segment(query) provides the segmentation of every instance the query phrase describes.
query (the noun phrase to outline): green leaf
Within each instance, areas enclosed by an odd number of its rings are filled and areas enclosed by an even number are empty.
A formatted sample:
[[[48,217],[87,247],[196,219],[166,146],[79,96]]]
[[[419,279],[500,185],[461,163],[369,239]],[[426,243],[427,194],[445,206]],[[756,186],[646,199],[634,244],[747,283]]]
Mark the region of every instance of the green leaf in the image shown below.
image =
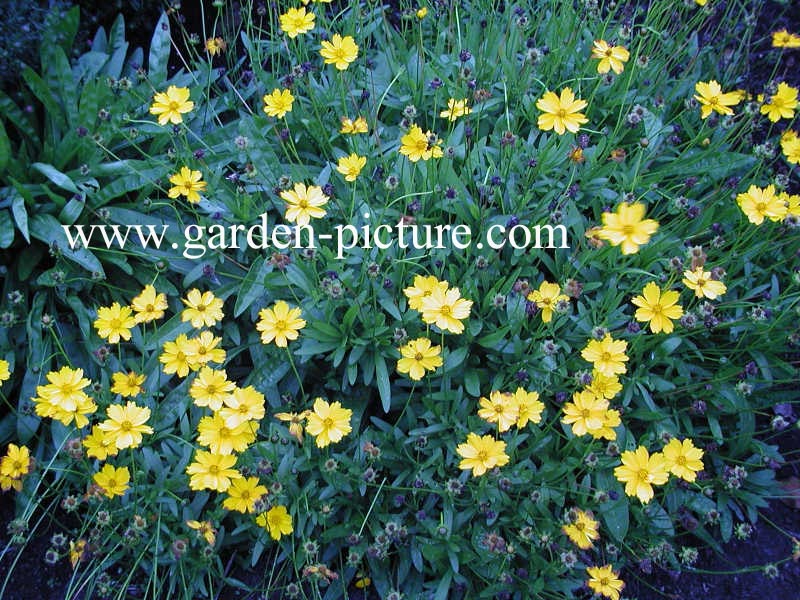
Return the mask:
[[[600,509],[606,527],[614,538],[619,541],[623,541],[627,533],[629,526],[629,508],[627,498],[623,496],[618,500],[609,504],[609,507]]]
[[[28,217],[24,198],[18,194],[12,199],[11,211],[18,229],[27,242],[30,243],[30,238],[28,224]]]
[[[30,231],[32,236],[48,245],[56,243],[59,250],[65,258],[74,262],[93,274],[105,275],[102,265],[95,255],[87,249],[83,248],[71,249],[61,224],[50,214],[40,214],[34,216],[30,222]]]
[[[391,391],[388,371],[384,357],[380,353],[376,352],[375,355],[375,369],[376,381],[384,412],[389,412],[391,407]]]
[[[263,284],[263,278],[265,274],[265,262],[263,256],[259,256],[252,264],[247,274],[241,284],[237,295],[234,310],[234,316],[237,317],[243,313],[255,300],[265,292]]]
[[[0,174],[4,171],[11,157],[11,147],[9,139],[2,121],[0,119]]]
[[[150,83],[155,86],[157,86],[167,80],[167,70],[171,46],[171,34],[169,22],[169,18],[166,12],[163,12],[155,28],[151,43],[148,62],[148,68]]]
[[[77,195],[80,191],[74,182],[66,175],[51,165],[37,162],[30,165],[35,169],[45,176],[53,183],[59,187]]]
[[[3,210],[0,214],[0,248],[9,248],[13,242],[15,233],[15,228],[9,211]]]

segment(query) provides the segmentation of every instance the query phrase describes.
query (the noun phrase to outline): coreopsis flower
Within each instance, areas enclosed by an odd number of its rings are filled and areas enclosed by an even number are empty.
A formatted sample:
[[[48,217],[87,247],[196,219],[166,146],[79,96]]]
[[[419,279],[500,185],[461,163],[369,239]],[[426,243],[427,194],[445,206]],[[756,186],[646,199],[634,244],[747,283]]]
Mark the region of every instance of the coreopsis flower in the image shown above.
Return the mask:
[[[110,343],[118,343],[121,339],[127,341],[131,339],[131,330],[136,324],[131,308],[127,306],[121,306],[118,302],[114,302],[110,307],[100,307],[97,311],[97,318],[93,324],[97,332],[99,337],[106,339]]]
[[[607,376],[612,377],[626,372],[626,367],[624,363],[628,361],[628,357],[625,353],[628,343],[624,340],[614,340],[609,333],[601,340],[590,340],[580,354],[584,359],[593,364],[595,370]]]
[[[519,406],[513,394],[496,390],[491,392],[489,398],[481,397],[479,401],[480,408],[477,413],[479,417],[490,423],[496,423],[500,433],[504,432],[517,423],[519,416]]]
[[[337,442],[352,431],[350,423],[352,415],[352,410],[342,407],[339,402],[329,403],[321,398],[316,398],[312,411],[308,416],[306,430],[315,437],[316,445],[321,448]]]
[[[190,99],[190,93],[188,88],[171,85],[166,92],[159,92],[154,95],[153,103],[148,111],[154,115],[158,115],[158,124],[163,126],[169,123],[176,125],[182,123],[183,119],[182,115],[190,112],[194,108],[194,104]]]
[[[779,196],[785,203],[787,207],[787,217],[800,217],[800,195],[796,194],[789,194],[783,191]]]
[[[792,130],[787,130],[780,138],[781,149],[787,160],[790,164],[800,164],[800,136]]]
[[[444,155],[440,146],[441,140],[434,134],[429,131],[424,133],[418,125],[412,125],[404,136],[401,137],[401,145],[399,150],[400,154],[407,156],[410,161],[415,162],[421,159],[426,161],[432,158],[440,158]]]
[[[447,118],[450,122],[454,122],[460,117],[470,114],[472,112],[471,108],[467,106],[467,99],[458,100],[450,98],[447,105],[447,109],[440,112],[440,117]]]
[[[198,532],[199,535],[205,539],[207,543],[211,546],[215,545],[217,529],[215,529],[210,521],[203,521],[189,520],[185,522],[188,527]]]
[[[415,14],[418,20],[422,20],[427,16],[428,12],[428,8],[424,6],[418,9]]]
[[[87,415],[93,414],[98,408],[94,401],[82,390],[92,382],[83,377],[83,370],[79,368],[74,370],[66,366],[57,371],[50,371],[46,377],[50,383],[36,387],[37,396],[33,399],[35,411],[38,416],[53,418],[61,422],[65,425],[75,422],[76,427],[81,428],[88,424]]]
[[[724,283],[720,281],[712,279],[711,272],[704,270],[701,265],[693,270],[686,270],[683,274],[682,282],[686,287],[694,292],[697,298],[707,298],[713,300],[725,293],[727,289]]]
[[[272,117],[283,118],[289,112],[291,112],[293,103],[295,98],[289,89],[280,89],[276,88],[269,94],[264,95],[262,99],[264,105],[263,110],[268,116]]]
[[[324,194],[321,187],[313,185],[307,186],[303,183],[295,183],[292,190],[285,190],[280,192],[280,196],[288,205],[284,218],[291,223],[295,223],[299,226],[305,226],[309,224],[311,219],[321,218],[325,216],[326,212],[323,206],[328,203],[329,197]]]
[[[259,320],[256,325],[256,329],[261,332],[261,343],[266,344],[274,342],[276,346],[284,348],[288,346],[288,341],[296,340],[299,336],[298,332],[306,326],[306,321],[301,318],[302,312],[300,308],[291,308],[284,300],[279,300],[270,308],[264,308],[259,313]]]
[[[315,23],[315,14],[312,12],[307,12],[303,6],[299,8],[289,8],[286,13],[280,15],[280,28],[287,34],[289,38],[295,38],[299,35],[306,33],[314,29]]]
[[[203,327],[212,327],[222,320],[224,315],[222,309],[224,303],[222,299],[217,298],[212,291],[200,292],[198,288],[193,288],[187,294],[186,298],[182,299],[185,307],[181,314],[181,318],[182,322],[190,322],[195,329],[199,329]]]
[[[616,375],[606,375],[594,369],[592,373],[592,383],[586,386],[586,390],[592,393],[596,396],[610,400],[614,398],[622,389],[622,385]]]
[[[552,319],[553,311],[556,304],[562,301],[568,301],[569,297],[562,293],[560,284],[542,281],[538,289],[530,292],[527,296],[528,301],[536,303],[536,306],[541,310],[542,320],[545,323],[549,323]]]
[[[195,405],[199,407],[208,407],[214,411],[220,410],[226,397],[230,395],[236,388],[235,382],[228,381],[226,370],[215,370],[207,366],[203,366],[198,372],[189,389],[189,395],[193,400]]]
[[[259,422],[265,415],[265,398],[263,394],[250,385],[244,388],[237,388],[229,395],[224,400],[224,406],[219,409],[218,413],[224,420],[226,426],[230,428],[235,428],[242,424],[252,421]]]
[[[197,491],[208,489],[223,492],[227,491],[231,485],[233,480],[243,477],[234,467],[236,460],[236,455],[223,455],[199,450],[195,453],[194,461],[187,466],[186,473],[191,476],[189,485],[192,490]]]
[[[355,61],[358,55],[359,49],[352,36],[347,36],[343,37],[339,34],[334,34],[330,41],[322,41],[320,53],[324,60],[325,64],[332,64],[339,70],[346,70],[351,63]]]
[[[539,393],[535,391],[527,391],[519,386],[513,395],[513,399],[518,407],[518,417],[516,425],[520,429],[526,427],[528,423],[537,424],[541,421],[543,412],[545,405],[539,399]]]
[[[132,299],[131,306],[134,312],[134,317],[137,323],[146,323],[163,318],[168,305],[165,293],[157,293],[153,285],[147,284],[140,294]]]
[[[673,321],[679,319],[683,314],[683,308],[678,304],[679,298],[679,292],[672,290],[661,290],[655,282],[649,282],[643,289],[642,294],[632,298],[631,302],[638,307],[634,317],[641,322],[649,323],[650,330],[654,333],[671,333],[674,329]]]
[[[543,114],[539,116],[537,123],[540,130],[545,131],[555,130],[556,134],[563,135],[566,131],[577,133],[581,125],[587,123],[588,119],[580,111],[587,106],[587,102],[576,98],[570,87],[564,87],[559,96],[549,90],[537,101],[536,106]]]
[[[648,503],[654,496],[653,485],[663,485],[668,480],[669,474],[664,454],[654,452],[651,456],[644,446],[640,446],[634,451],[626,451],[621,454],[621,465],[615,468],[614,475],[618,481],[625,484],[625,493],[630,496],[637,496],[642,503]]]
[[[602,213],[602,220],[603,226],[597,234],[599,238],[609,241],[613,246],[621,246],[622,253],[626,255],[638,252],[640,246],[648,243],[651,237],[658,228],[658,222],[651,219],[644,219],[645,211],[644,203],[622,203],[618,205],[614,213],[606,212]]]
[[[463,470],[472,470],[472,476],[477,477],[485,474],[488,470],[506,465],[509,461],[509,456],[505,453],[506,445],[504,441],[495,439],[490,435],[479,436],[475,433],[469,433],[466,442],[458,446],[456,452],[463,458],[458,467]]]
[[[444,291],[438,286],[433,288],[430,294],[422,298],[421,312],[423,321],[428,324],[437,326],[442,332],[447,331],[457,334],[463,333],[464,326],[461,321],[468,318],[473,301],[462,298],[458,288],[451,288]]]
[[[448,288],[448,281],[440,281],[434,276],[430,276],[416,275],[412,286],[408,287],[403,290],[404,295],[408,298],[409,308],[420,311],[422,307],[422,302],[425,297],[430,296],[434,288],[440,288],[444,293]]]
[[[279,540],[282,535],[290,535],[293,531],[292,519],[284,505],[276,505],[271,508],[265,513],[261,513],[256,519],[256,523],[267,530],[273,540]]]
[[[712,111],[722,115],[733,115],[733,110],[729,107],[738,105],[742,99],[740,94],[736,91],[732,92],[723,93],[720,84],[714,80],[706,82],[699,82],[694,86],[697,93],[694,97],[701,106],[701,118],[704,119],[708,117]]]
[[[800,35],[788,32],[785,28],[783,29],[772,33],[772,47],[779,48],[784,48],[791,49],[800,48]]]
[[[624,588],[624,583],[614,571],[611,565],[606,565],[601,567],[587,567],[587,571],[589,578],[586,583],[591,590],[597,594],[604,596],[612,600],[620,600],[620,591]]]
[[[301,444],[303,443],[304,435],[304,424],[310,414],[310,411],[306,410],[298,413],[293,412],[287,413],[277,413],[273,416],[280,420],[289,423],[288,428],[290,436],[291,435]]]
[[[208,448],[213,454],[226,455],[243,452],[255,439],[255,431],[257,427],[246,421],[234,427],[228,427],[223,417],[217,412],[212,415],[201,418],[197,427],[198,434],[197,441],[200,445]]]
[[[227,492],[228,496],[223,503],[223,507],[227,509],[243,513],[252,513],[256,511],[256,503],[260,498],[268,493],[266,486],[261,485],[257,477],[243,477],[233,481]]]
[[[580,436],[602,429],[608,406],[608,400],[598,397],[586,390],[573,393],[572,401],[564,404],[561,422],[570,425],[574,434]]]
[[[784,82],[780,82],[776,92],[760,108],[760,113],[767,116],[770,121],[776,122],[782,118],[789,119],[793,119],[798,103],[798,89],[788,85]]]
[[[562,526],[562,530],[577,547],[584,550],[591,548],[594,541],[599,539],[600,535],[598,530],[599,522],[593,518],[591,514],[581,510],[577,510],[574,518],[571,523]]]
[[[163,370],[165,374],[176,374],[180,377],[186,377],[190,370],[195,370],[199,365],[189,358],[189,354],[193,351],[193,344],[185,334],[179,334],[174,341],[165,342],[159,360],[163,365]]]
[[[205,49],[212,57],[218,54],[222,54],[227,49],[227,45],[224,39],[220,37],[215,37],[213,38],[208,38],[205,42]]]
[[[0,382],[6,381],[10,378],[10,374],[9,364],[7,360],[0,359]]]
[[[607,409],[604,414],[601,427],[597,429],[592,429],[587,432],[595,439],[605,439],[611,441],[616,440],[616,431],[613,429],[621,424],[621,416],[619,411],[615,409]]]
[[[73,571],[81,561],[82,562],[86,557],[86,540],[81,538],[75,541],[69,541],[69,553],[70,561]]]
[[[666,464],[666,468],[674,475],[688,482],[694,482],[696,478],[696,473],[704,468],[702,460],[703,456],[703,450],[695,447],[691,439],[679,440],[673,437],[662,451]]]
[[[418,338],[409,342],[400,348],[401,357],[398,361],[397,366],[397,371],[402,374],[408,374],[411,379],[417,381],[422,379],[427,371],[434,371],[443,364],[440,346],[432,346],[430,340],[426,338]]]
[[[141,407],[129,400],[125,406],[113,404],[107,408],[107,419],[98,425],[99,429],[110,439],[114,440],[117,449],[134,448],[141,444],[143,434],[153,434],[153,428],[146,424],[150,417],[150,409],[146,407]]]
[[[112,373],[112,380],[113,384],[110,389],[111,393],[118,394],[124,397],[133,397],[142,393],[142,385],[146,379],[145,375],[131,371],[127,373],[118,372]]]
[[[124,495],[129,487],[130,477],[130,473],[127,467],[122,467],[116,468],[109,464],[105,464],[101,470],[93,476],[93,480],[101,489],[104,495],[110,498]]]
[[[185,196],[188,202],[194,204],[199,203],[201,199],[199,193],[205,190],[208,182],[202,181],[202,172],[198,170],[192,170],[184,165],[179,172],[170,176],[169,181],[174,185],[168,191],[168,197],[174,199],[180,196]]]
[[[224,362],[226,358],[226,351],[222,348],[217,347],[223,342],[221,337],[214,336],[212,332],[206,330],[201,332],[196,338],[190,339],[185,351],[188,360],[192,369],[196,370],[202,365],[209,363],[216,363],[220,364]]]
[[[763,189],[751,184],[748,191],[737,195],[737,202],[740,208],[751,223],[758,225],[762,224],[765,218],[774,221],[779,221],[786,217],[788,210],[785,201],[778,195],[776,195],[774,185],[769,185]]]
[[[0,476],[7,477],[11,479],[20,480],[31,471],[31,459],[29,449],[24,445],[19,446],[10,442],[7,448],[6,454],[0,460]]]
[[[337,170],[339,173],[343,175],[346,181],[351,182],[355,181],[363,168],[366,164],[366,157],[359,156],[356,153],[352,153],[348,156],[343,156],[338,159]]]
[[[610,69],[617,74],[621,74],[624,69],[624,63],[628,61],[630,57],[628,50],[622,46],[612,46],[603,40],[597,40],[593,42],[592,55],[592,59],[600,59],[597,68],[597,72],[601,74],[608,73]]]
[[[344,116],[340,118],[341,126],[340,133],[353,135],[368,132],[368,124],[366,120],[362,115],[353,120]]]
[[[101,461],[118,454],[118,450],[114,439],[106,435],[99,427],[99,425],[94,425],[90,434],[83,439],[82,443],[87,452],[87,457],[96,458]]]

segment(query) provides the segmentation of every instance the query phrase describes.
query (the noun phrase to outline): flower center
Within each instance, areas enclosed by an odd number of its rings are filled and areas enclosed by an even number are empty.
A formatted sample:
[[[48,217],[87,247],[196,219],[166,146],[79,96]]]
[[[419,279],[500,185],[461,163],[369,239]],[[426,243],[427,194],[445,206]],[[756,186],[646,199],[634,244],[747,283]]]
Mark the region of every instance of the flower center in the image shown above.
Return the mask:
[[[676,464],[683,466],[687,465],[686,464],[686,459],[683,455],[676,457]]]
[[[643,482],[648,482],[650,478],[649,470],[645,469],[640,469],[637,474],[639,480]]]
[[[561,108],[556,112],[556,116],[563,119],[564,118],[566,117],[567,113],[567,112],[565,109]]]
[[[418,352],[417,352],[414,357],[414,360],[417,361],[422,361],[424,357],[422,353]]]
[[[766,203],[762,202],[758,202],[755,206],[756,210],[757,211],[762,213],[766,211]]]
[[[482,450],[477,453],[476,459],[481,462],[484,463],[488,460],[488,453],[484,450]]]
[[[334,420],[330,417],[328,417],[323,420],[323,426],[325,430],[329,430],[333,428],[335,423],[334,424]]]
[[[117,329],[121,328],[121,321],[115,318],[110,321],[110,325],[111,329]]]
[[[287,324],[285,320],[277,320],[275,324],[275,328],[280,331],[288,329],[287,328]]]
[[[178,112],[180,107],[180,103],[179,102],[175,100],[171,100],[168,106],[170,111],[173,112]]]
[[[209,474],[213,475],[217,475],[219,472],[219,467],[216,465],[211,465],[208,469]]]
[[[440,309],[441,314],[446,315],[450,315],[452,311],[452,308],[448,305],[443,305]]]
[[[610,361],[611,359],[611,355],[610,353],[606,351],[601,354],[601,361]]]
[[[131,422],[127,420],[120,422],[120,429],[123,431],[130,431],[134,428]]]
[[[635,229],[633,225],[629,224],[625,224],[627,225],[623,225],[621,229],[622,233],[626,236],[630,236],[634,233]]]
[[[153,305],[151,304],[147,304],[145,308],[145,312],[153,312],[155,309]]]

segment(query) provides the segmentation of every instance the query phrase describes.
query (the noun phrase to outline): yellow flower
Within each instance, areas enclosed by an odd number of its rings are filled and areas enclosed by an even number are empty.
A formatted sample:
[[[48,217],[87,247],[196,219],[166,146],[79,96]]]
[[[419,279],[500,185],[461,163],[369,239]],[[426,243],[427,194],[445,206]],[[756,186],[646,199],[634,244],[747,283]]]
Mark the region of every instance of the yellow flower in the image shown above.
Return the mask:
[[[93,413],[97,407],[82,389],[92,384],[90,380],[83,377],[83,370],[79,368],[74,370],[64,365],[59,371],[51,371],[46,376],[49,384],[37,386],[37,397],[33,399],[37,415],[56,418],[68,425],[74,416],[77,427],[82,427],[88,422],[83,415]]]
[[[424,19],[427,16],[428,12],[428,8],[423,6],[424,7],[420,7],[416,12],[416,17],[420,20]]]
[[[117,449],[134,448],[139,446],[142,442],[142,434],[153,434],[153,428],[146,424],[150,417],[150,409],[146,407],[141,407],[128,400],[125,406],[114,404],[109,406],[107,410],[107,419],[99,424],[99,429],[110,439],[114,441]]]
[[[301,34],[307,33],[313,29],[315,25],[315,15],[312,11],[307,13],[304,7],[298,8],[289,8],[288,11],[280,16],[280,28],[287,34],[289,38],[294,38]]]
[[[576,98],[570,87],[565,87],[561,92],[560,97],[551,91],[547,91],[536,103],[536,107],[544,113],[539,116],[537,124],[540,130],[544,131],[555,130],[556,134],[563,135],[566,131],[577,133],[581,125],[587,123],[588,119],[580,111],[587,106],[587,102]]]
[[[622,246],[622,253],[626,255],[638,252],[640,246],[648,243],[651,237],[658,228],[658,222],[651,219],[644,219],[645,207],[642,203],[620,203],[614,213],[604,212],[602,216],[603,226],[598,234],[599,238],[609,241],[613,246]]]
[[[198,435],[197,442],[201,445],[208,448],[213,454],[226,455],[243,452],[255,439],[255,431],[258,427],[245,421],[235,427],[228,427],[219,412],[212,415],[201,418],[197,426]]]
[[[400,154],[407,156],[410,161],[416,162],[421,159],[426,161],[432,158],[440,158],[444,155],[440,146],[441,140],[434,134],[429,131],[424,134],[420,127],[416,125],[412,125],[409,129],[408,133],[401,137],[401,146],[399,150]]]
[[[302,311],[298,308],[290,308],[284,300],[279,300],[270,308],[264,308],[259,313],[259,320],[255,328],[261,332],[261,342],[266,345],[274,341],[277,347],[288,347],[288,341],[296,340],[299,336],[298,332],[306,326],[306,321],[301,319]]]
[[[338,401],[330,404],[321,398],[317,398],[314,403],[313,411],[308,415],[306,428],[309,434],[315,436],[316,445],[321,448],[325,447],[332,443],[338,442],[352,430],[350,423],[352,415],[352,410],[342,407]]]
[[[626,495],[637,496],[642,503],[648,503],[654,496],[652,485],[663,485],[668,480],[669,474],[664,456],[659,453],[649,454],[645,447],[640,446],[634,451],[626,451],[622,453],[621,458],[622,465],[615,468],[614,473],[617,480],[625,484]]]
[[[593,42],[592,58],[600,61],[597,66],[597,72],[601,74],[607,73],[612,70],[617,74],[623,73],[624,67],[624,63],[628,61],[630,56],[628,50],[622,46],[610,46],[605,40],[597,40]]]
[[[461,298],[459,288],[451,288],[445,291],[439,286],[433,288],[430,295],[423,297],[421,306],[422,320],[426,323],[438,327],[442,332],[449,331],[456,334],[461,334],[465,328],[461,321],[469,317],[470,312],[473,301]]]
[[[432,346],[430,340],[426,338],[416,338],[400,348],[402,358],[399,359],[397,365],[397,371],[402,374],[408,374],[411,379],[417,381],[422,379],[427,371],[434,371],[443,364],[440,346]]]
[[[157,293],[153,285],[147,284],[139,295],[133,298],[131,302],[131,306],[135,314],[136,323],[146,323],[163,318],[168,305],[165,293]]]
[[[201,292],[198,288],[193,288],[187,294],[186,298],[181,300],[186,307],[181,314],[181,318],[182,322],[190,322],[192,326],[197,329],[204,327],[212,327],[223,319],[223,300],[216,297],[211,291]]]
[[[299,413],[276,413],[274,416],[278,419],[285,422],[289,422],[288,430],[290,435],[291,435],[301,444],[303,443],[304,435],[304,422],[308,417],[311,412],[307,410]]]
[[[168,191],[168,197],[174,199],[180,196],[185,196],[188,202],[195,204],[200,202],[201,199],[199,193],[206,189],[207,183],[202,180],[202,173],[198,170],[192,170],[184,165],[179,172],[170,176],[169,181],[174,185]]]
[[[263,109],[266,114],[271,117],[283,118],[286,114],[292,110],[292,105],[294,101],[294,97],[289,89],[285,89],[281,90],[276,88],[269,94],[263,96],[263,101],[264,105]]]
[[[742,98],[738,92],[733,92],[723,93],[720,84],[714,80],[707,82],[697,82],[694,90],[698,93],[693,97],[701,104],[701,118],[705,119],[714,111],[722,115],[733,115],[733,110],[729,107],[738,105]]]
[[[94,425],[90,434],[85,437],[82,442],[87,451],[87,456],[96,458],[102,461],[111,456],[115,456],[119,453],[115,443],[115,440],[105,435],[98,425]]]
[[[705,271],[701,265],[693,270],[686,270],[683,275],[682,283],[689,289],[694,291],[697,298],[707,298],[713,300],[725,293],[727,289],[724,283],[720,281],[712,279],[712,275],[710,271]]]
[[[490,435],[479,436],[474,433],[469,433],[466,442],[458,446],[456,452],[463,458],[458,467],[463,470],[472,470],[472,476],[477,477],[485,474],[488,470],[506,465],[509,461],[509,456],[505,453],[506,445],[503,440],[496,440]]]
[[[250,385],[244,388],[236,388],[233,392],[224,399],[224,406],[220,409],[218,413],[224,420],[226,426],[230,428],[234,428],[251,421],[259,422],[265,415],[265,398],[263,394]]]
[[[366,163],[366,157],[359,156],[355,153],[353,153],[348,156],[343,156],[338,159],[337,171],[344,176],[345,180],[349,182],[355,181]]]
[[[86,553],[86,540],[82,539],[77,539],[79,540],[69,542],[70,549],[69,552],[71,565],[74,570],[76,568],[77,564],[84,560]]]
[[[291,223],[295,223],[299,226],[303,227],[309,224],[311,219],[323,218],[326,214],[326,210],[322,207],[327,204],[329,197],[323,193],[321,187],[312,185],[307,186],[303,183],[295,183],[292,190],[285,190],[280,192],[280,197],[287,202],[287,209],[285,215],[285,219]]]
[[[215,370],[207,366],[203,366],[199,371],[192,383],[189,389],[189,395],[193,400],[195,405],[199,407],[209,407],[212,411],[217,411],[221,408],[226,397],[233,392],[236,386],[233,382],[229,381],[225,370]]]
[[[189,99],[190,93],[188,88],[171,85],[167,89],[166,93],[160,92],[154,95],[153,103],[149,110],[151,114],[158,115],[158,123],[163,126],[169,122],[175,125],[182,123],[183,121],[182,115],[191,111],[194,107],[194,103]]]
[[[6,455],[0,459],[0,476],[8,477],[12,479],[21,479],[30,472],[31,464],[30,451],[25,445],[19,446],[12,443],[8,445]]]
[[[552,319],[553,311],[556,304],[563,301],[568,301],[569,297],[561,293],[561,286],[556,283],[550,283],[544,280],[537,290],[530,292],[527,297],[527,301],[534,302],[541,311],[543,323],[549,323]]]
[[[430,296],[434,288],[440,288],[445,293],[448,288],[448,281],[440,281],[434,276],[430,276],[416,275],[412,286],[406,288],[402,291],[408,299],[410,308],[414,310],[420,311],[422,307],[422,302],[425,297]]]
[[[357,59],[359,49],[351,35],[343,37],[339,34],[333,34],[331,41],[322,41],[320,54],[324,59],[325,64],[332,64],[339,70],[346,70],[350,64]]]
[[[198,337],[190,339],[185,347],[185,351],[190,367],[194,370],[208,363],[224,363],[226,356],[226,350],[217,347],[221,342],[223,338],[214,336],[212,332],[206,330],[201,332]]]
[[[674,475],[688,482],[694,482],[696,478],[696,473],[704,468],[702,460],[703,456],[703,450],[696,448],[691,439],[679,440],[673,437],[664,448],[662,452],[666,463],[666,468]]]
[[[784,27],[784,29],[777,31],[772,34],[772,46],[776,48],[787,48],[791,49],[796,48],[800,48],[800,35],[788,32]]]
[[[208,489],[223,492],[227,491],[231,485],[233,480],[240,478],[241,474],[233,467],[236,462],[236,455],[222,455],[204,451],[196,451],[194,461],[187,466],[186,473],[191,476],[189,485],[192,490],[197,491]]]
[[[683,314],[683,308],[678,304],[679,296],[678,291],[668,290],[662,291],[656,283],[650,281],[644,288],[641,295],[632,298],[632,303],[638,308],[635,314],[636,320],[649,323],[650,329],[654,334],[662,331],[670,334],[674,328],[673,320],[679,319]]]
[[[790,164],[800,164],[800,137],[792,130],[787,130],[781,137],[781,149],[787,160]]]
[[[770,121],[776,122],[782,118],[789,119],[793,119],[795,109],[798,105],[798,89],[781,82],[778,86],[776,93],[772,95],[768,102],[764,103],[760,109],[761,114],[766,115]]]
[[[122,467],[116,468],[109,464],[105,464],[101,470],[93,476],[94,482],[102,489],[104,494],[109,498],[124,495],[129,486],[130,478],[130,473],[127,467]]]
[[[199,535],[203,537],[210,546],[215,545],[216,537],[217,532],[212,523],[208,521],[204,521],[200,522],[195,520],[188,520],[186,523],[188,527],[198,532]]]
[[[96,329],[99,336],[105,339],[110,343],[119,343],[121,339],[127,341],[131,339],[131,329],[136,325],[136,321],[129,306],[121,306],[118,302],[114,302],[110,307],[100,307],[97,311],[97,318],[93,324]]]
[[[519,418],[519,406],[513,394],[496,390],[491,392],[489,398],[481,397],[479,401],[480,408],[477,413],[479,417],[490,423],[496,423],[498,427],[498,431],[502,433],[510,429],[511,426],[516,424]]]
[[[233,481],[227,492],[228,496],[223,503],[223,507],[227,509],[243,513],[251,513],[255,512],[256,506],[256,501],[269,492],[264,485],[261,485],[257,477],[244,477]]]
[[[575,519],[570,523],[562,526],[562,530],[577,547],[584,550],[593,547],[593,541],[598,540],[600,536],[598,530],[599,522],[593,519],[591,513],[585,512],[577,509]]]
[[[604,375],[609,377],[626,373],[626,367],[624,363],[629,360],[625,352],[627,348],[627,342],[623,340],[614,340],[609,333],[601,340],[593,340],[589,341],[586,347],[582,350],[581,355],[584,359],[593,364],[595,370]]]
[[[573,433],[577,436],[582,436],[602,429],[608,406],[608,400],[594,396],[591,392],[584,390],[574,393],[572,401],[564,404],[562,422],[571,426]]]
[[[779,196],[785,203],[787,207],[787,217],[791,216],[794,217],[800,217],[800,195],[796,194],[789,194],[783,191]]]
[[[457,100],[451,97],[448,101],[448,108],[440,112],[440,117],[446,118],[451,122],[456,121],[459,117],[467,115],[471,113],[472,109],[467,106],[467,99]]]
[[[115,394],[119,394],[124,397],[133,397],[139,395],[142,391],[142,385],[147,377],[143,374],[139,374],[132,371],[127,373],[119,372],[112,373],[112,378],[113,384],[109,391]]]
[[[763,189],[759,188],[755,185],[751,185],[747,192],[738,194],[737,199],[738,204],[751,223],[758,225],[762,224],[765,217],[772,221],[779,221],[786,217],[788,210],[785,202],[780,196],[775,194],[775,189],[774,185],[769,185]]]
[[[617,376],[615,375],[608,376],[596,370],[592,371],[592,383],[586,387],[586,390],[594,394],[595,396],[605,398],[609,400],[613,398],[622,390],[622,386]]]
[[[541,421],[543,411],[545,407],[543,403],[539,400],[539,393],[535,391],[527,391],[519,386],[512,396],[518,407],[518,419],[516,425],[519,429],[526,427],[528,423],[537,424]]]
[[[199,366],[188,358],[188,353],[193,351],[193,343],[189,340],[185,334],[181,334],[173,341],[165,342],[162,353],[159,357],[159,361],[164,365],[163,370],[165,374],[176,374],[180,377],[186,377],[190,369],[193,370]]]
[[[271,507],[268,512],[260,514],[256,519],[257,524],[267,529],[272,539],[278,541],[282,535],[289,535],[293,532],[292,519],[285,506],[281,505]]]
[[[0,359],[0,382],[6,381],[10,379],[10,375],[9,364],[7,360]]]
[[[619,411],[614,409],[609,409],[604,412],[601,428],[589,430],[590,435],[595,439],[603,438],[612,441],[616,439],[616,431],[613,429],[621,424],[621,416]]]
[[[205,41],[205,47],[207,51],[212,57],[225,52],[227,45],[223,38],[219,37],[210,38]]]
[[[344,116],[340,118],[341,126],[340,133],[345,134],[352,134],[368,133],[368,125],[366,120],[364,117],[360,116],[353,120]]]
[[[624,583],[614,571],[611,565],[607,565],[600,567],[587,567],[587,572],[590,578],[586,583],[592,591],[613,600],[620,600],[620,591],[624,588]],[[699,5],[702,2],[701,6],[705,5],[705,0],[697,0]]]

